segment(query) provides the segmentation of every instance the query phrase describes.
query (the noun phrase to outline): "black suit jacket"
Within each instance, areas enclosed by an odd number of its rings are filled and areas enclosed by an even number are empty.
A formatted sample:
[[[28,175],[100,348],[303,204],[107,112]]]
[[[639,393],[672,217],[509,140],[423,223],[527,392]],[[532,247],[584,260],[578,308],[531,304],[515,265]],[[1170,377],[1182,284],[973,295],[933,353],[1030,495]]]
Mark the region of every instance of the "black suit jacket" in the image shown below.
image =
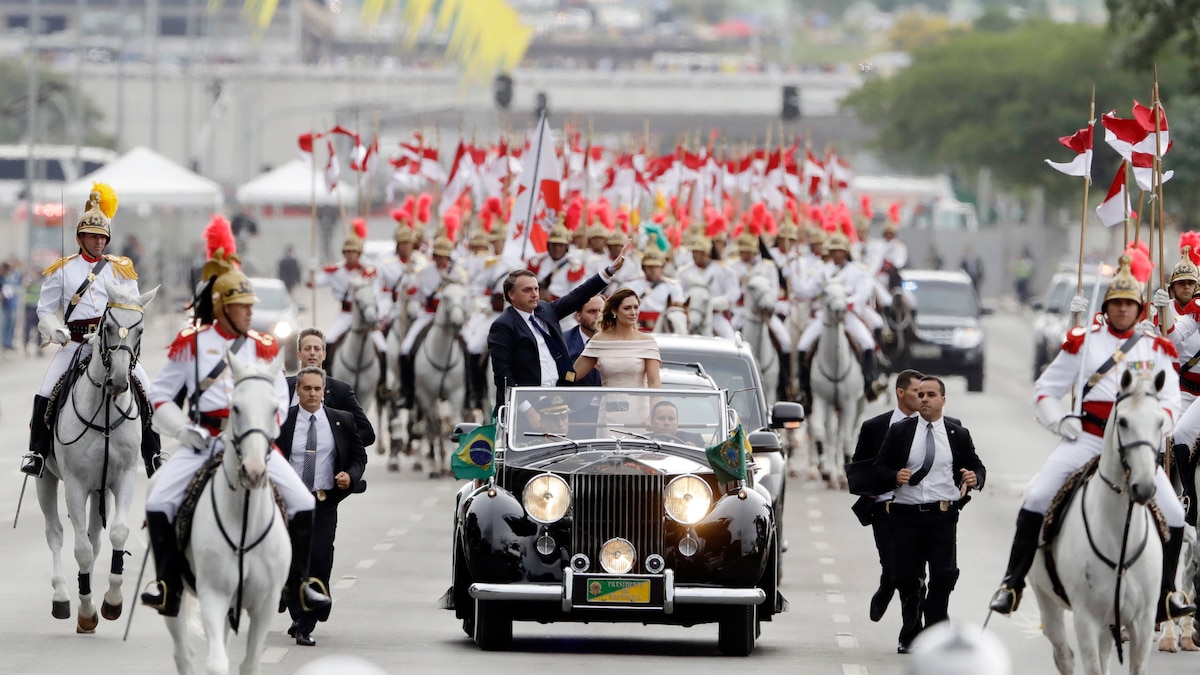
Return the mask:
[[[875,486],[885,486],[891,490],[895,485],[896,474],[907,465],[911,448],[919,423],[924,423],[923,419],[918,415],[896,423],[888,429],[875,461]],[[982,490],[985,483],[986,469],[976,453],[969,431],[963,426],[950,418],[945,418],[945,425],[952,453],[952,466],[954,485],[961,487],[961,468],[975,472],[978,481],[975,489]],[[960,505],[964,504],[970,495],[960,500]]]
[[[518,386],[537,386],[541,384],[542,374],[533,329],[510,304],[493,323],[488,334],[488,345],[497,395],[496,410],[507,399],[507,387]],[[546,327],[551,339],[557,341],[563,353],[569,353],[559,321],[579,310],[589,299],[603,291],[607,284],[597,273],[578,286],[567,295],[552,302],[540,301],[533,313]],[[563,379],[564,373],[558,374],[559,385],[566,384]]]
[[[586,345],[579,326],[575,326],[565,333],[565,339],[570,359],[574,362],[582,353]],[[587,375],[576,380],[575,384],[582,386],[601,386],[602,383],[598,369],[593,368]]]
[[[874,461],[877,456],[891,425],[890,421],[894,408],[864,421],[861,426],[852,460],[846,466],[849,491],[853,494],[865,496],[874,496],[890,492],[894,487],[894,480],[880,485],[875,481]],[[960,419],[946,415],[947,421],[962,427]]]
[[[357,433],[364,447],[372,445],[376,440],[376,435],[369,419],[366,415],[357,399],[353,386],[347,382],[332,378],[327,376],[324,403],[325,407],[351,413],[353,417]],[[295,394],[296,382],[296,376],[291,376],[286,378],[289,395],[289,404]]]
[[[344,471],[351,477],[350,488],[345,490],[335,487],[326,493],[335,505],[351,493],[360,491],[362,477],[367,461],[366,451],[354,427],[354,418],[350,413],[332,408],[326,407],[325,412],[332,431],[335,446],[334,465],[334,474]],[[299,406],[290,406],[286,420],[281,427],[277,445],[286,459],[290,459]]]

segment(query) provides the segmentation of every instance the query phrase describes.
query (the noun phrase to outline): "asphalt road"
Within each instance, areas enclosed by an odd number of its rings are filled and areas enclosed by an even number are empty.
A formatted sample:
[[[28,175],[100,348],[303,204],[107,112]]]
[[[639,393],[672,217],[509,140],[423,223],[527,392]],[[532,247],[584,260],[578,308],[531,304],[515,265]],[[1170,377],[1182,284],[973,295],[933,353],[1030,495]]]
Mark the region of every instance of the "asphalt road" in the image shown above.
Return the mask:
[[[849,509],[853,497],[816,484],[793,481],[789,491],[783,589],[791,608],[764,627],[755,653],[744,662],[726,663],[716,650],[716,625],[688,628],[599,624],[517,624],[511,653],[483,653],[463,634],[452,612],[439,609],[438,600],[450,583],[450,525],[455,483],[408,473],[388,474],[380,457],[372,452],[367,471],[369,492],[348,499],[341,507],[333,590],[336,602],[330,621],[317,627],[317,648],[298,647],[283,632],[290,622],[285,614],[273,617],[262,666],[263,673],[292,673],[322,657],[350,654],[377,664],[383,672],[517,672],[531,669],[607,673],[649,668],[662,673],[710,672],[731,667],[752,667],[756,672],[831,675],[903,673],[907,657],[894,653],[900,621],[897,601],[878,625],[867,620],[867,605],[879,573],[869,529],[858,526]],[[75,635],[74,622],[50,617],[49,557],[42,532],[42,518],[30,489],[18,528],[10,529],[21,480],[17,465],[26,443],[29,404],[48,360],[9,355],[0,360],[0,432],[12,440],[0,468],[0,577],[6,581],[5,610],[0,615],[1,671],[17,673],[162,673],[172,671],[171,640],[156,613],[137,608],[128,642],[120,640],[126,623],[102,621],[95,635]],[[965,420],[990,471],[987,487],[962,514],[959,533],[961,577],[949,607],[952,619],[983,622],[989,597],[1002,575],[1021,491],[1052,447],[1053,437],[1034,422],[1031,403],[1031,342],[1018,315],[1001,314],[988,318],[988,369],[985,393],[967,395],[963,379],[949,380],[947,412]],[[1041,635],[1036,603],[1030,594],[1015,617],[993,619],[989,629],[1007,646],[1018,673],[1047,673],[1053,670],[1049,642]],[[165,320],[152,325],[142,352],[151,375],[161,366],[170,327]],[[1155,673],[1195,672],[1200,656],[1153,653],[1150,670]],[[126,613],[136,600],[135,580],[146,542],[141,531],[129,546],[134,555],[125,570]],[[69,580],[75,573],[69,534],[64,566]],[[198,620],[192,619],[193,641],[203,650]],[[244,652],[236,636],[230,649],[236,663]],[[140,477],[135,506],[143,504],[145,479]],[[98,560],[109,559],[107,540]],[[335,667],[318,672],[350,672]]]

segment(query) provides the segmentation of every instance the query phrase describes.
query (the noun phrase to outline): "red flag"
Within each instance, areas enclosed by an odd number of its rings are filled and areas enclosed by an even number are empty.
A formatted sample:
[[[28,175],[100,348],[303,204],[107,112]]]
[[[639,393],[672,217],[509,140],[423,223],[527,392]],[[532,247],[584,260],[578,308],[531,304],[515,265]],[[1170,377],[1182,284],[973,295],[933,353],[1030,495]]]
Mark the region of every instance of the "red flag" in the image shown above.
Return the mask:
[[[1102,223],[1108,228],[1124,222],[1129,218],[1130,210],[1130,204],[1126,187],[1126,163],[1122,162],[1104,201],[1097,207],[1096,212]]]
[[[1164,108],[1159,104],[1154,108],[1148,108],[1135,100],[1132,112],[1135,119],[1142,128],[1146,130],[1149,147],[1146,152],[1155,153],[1157,149],[1161,151],[1160,156],[1166,154],[1170,146],[1170,140],[1167,119]],[[1158,139],[1155,138],[1156,124],[1157,122]]]
[[[547,251],[548,232],[557,224],[562,210],[561,197],[561,181],[562,171],[546,117],[542,116],[539,121],[532,145],[532,155],[520,176],[517,197],[511,212],[508,228],[508,240],[503,251],[503,259],[513,268],[521,266],[535,254]]]
[[[313,155],[314,151],[313,144],[314,140],[321,138],[324,134],[309,132],[300,135],[298,139],[299,153],[300,159],[310,165],[313,161]]]
[[[1088,126],[1067,137],[1060,137],[1059,143],[1076,153],[1075,158],[1069,162],[1063,163],[1054,162],[1048,159],[1044,160],[1047,164],[1058,171],[1067,175],[1090,178],[1091,165],[1093,148],[1093,125],[1089,122]]]

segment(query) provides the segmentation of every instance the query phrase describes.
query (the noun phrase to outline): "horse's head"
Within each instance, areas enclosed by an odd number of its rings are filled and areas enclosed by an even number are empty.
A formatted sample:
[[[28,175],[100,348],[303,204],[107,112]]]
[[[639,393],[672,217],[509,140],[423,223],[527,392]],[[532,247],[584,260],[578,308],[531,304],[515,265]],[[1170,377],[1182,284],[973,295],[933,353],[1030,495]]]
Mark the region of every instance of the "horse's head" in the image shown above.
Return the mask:
[[[848,300],[846,288],[840,280],[835,278],[827,281],[823,289],[823,298],[825,314],[825,321],[826,325],[843,322],[848,308]]]
[[[231,450],[237,458],[239,481],[243,487],[256,488],[266,485],[267,468],[266,463],[270,457],[273,443],[279,434],[277,379],[283,364],[282,358],[268,363],[259,361],[249,365],[242,364],[231,351],[227,351],[226,358],[232,373],[234,384],[228,424],[223,434],[227,457]]]
[[[140,343],[144,327],[144,316],[143,309],[156,295],[158,287],[140,296],[124,287],[112,285],[106,278],[105,283],[109,301],[97,329],[93,344],[93,354],[98,357],[104,369],[103,385],[107,395],[114,396],[128,391],[131,373],[140,355]]]
[[[435,320],[438,325],[457,331],[463,326],[466,321],[468,313],[468,303],[466,287],[461,284],[453,281],[448,281],[441,289],[439,302]]]
[[[375,327],[378,323],[379,316],[377,299],[372,284],[366,279],[356,276],[351,280],[351,285],[354,308],[354,321],[356,326]]]
[[[745,295],[745,304],[749,312],[758,315],[765,313],[773,313],[776,299],[771,292],[771,283],[765,278],[761,276],[754,276],[747,281]]]
[[[1126,489],[1131,499],[1140,504],[1146,504],[1155,495],[1155,477],[1157,469],[1157,454],[1162,441],[1167,418],[1156,396],[1165,383],[1165,373],[1160,371],[1154,378],[1137,376],[1127,369],[1121,377],[1119,394],[1113,407],[1106,429],[1100,466],[1101,478],[1116,491]]]
[[[655,332],[666,334],[685,335],[689,334],[689,320],[688,311],[689,301],[686,301],[682,304],[669,304],[659,319],[658,324],[655,328]]]
[[[694,334],[703,334],[706,325],[712,322],[712,297],[711,292],[706,286],[694,285],[688,290],[686,305],[688,309],[689,321],[689,333]]]

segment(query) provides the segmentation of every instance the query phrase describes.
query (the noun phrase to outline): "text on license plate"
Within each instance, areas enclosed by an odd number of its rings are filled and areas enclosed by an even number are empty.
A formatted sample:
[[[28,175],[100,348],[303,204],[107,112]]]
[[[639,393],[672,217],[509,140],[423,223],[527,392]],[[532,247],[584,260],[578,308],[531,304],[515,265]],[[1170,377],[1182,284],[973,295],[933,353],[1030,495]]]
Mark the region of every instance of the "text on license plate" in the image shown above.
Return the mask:
[[[648,604],[650,600],[650,579],[589,579],[587,586],[587,603],[619,603]]]
[[[911,356],[915,358],[930,359],[940,358],[942,354],[942,350],[940,346],[935,345],[915,344],[911,346]]]

